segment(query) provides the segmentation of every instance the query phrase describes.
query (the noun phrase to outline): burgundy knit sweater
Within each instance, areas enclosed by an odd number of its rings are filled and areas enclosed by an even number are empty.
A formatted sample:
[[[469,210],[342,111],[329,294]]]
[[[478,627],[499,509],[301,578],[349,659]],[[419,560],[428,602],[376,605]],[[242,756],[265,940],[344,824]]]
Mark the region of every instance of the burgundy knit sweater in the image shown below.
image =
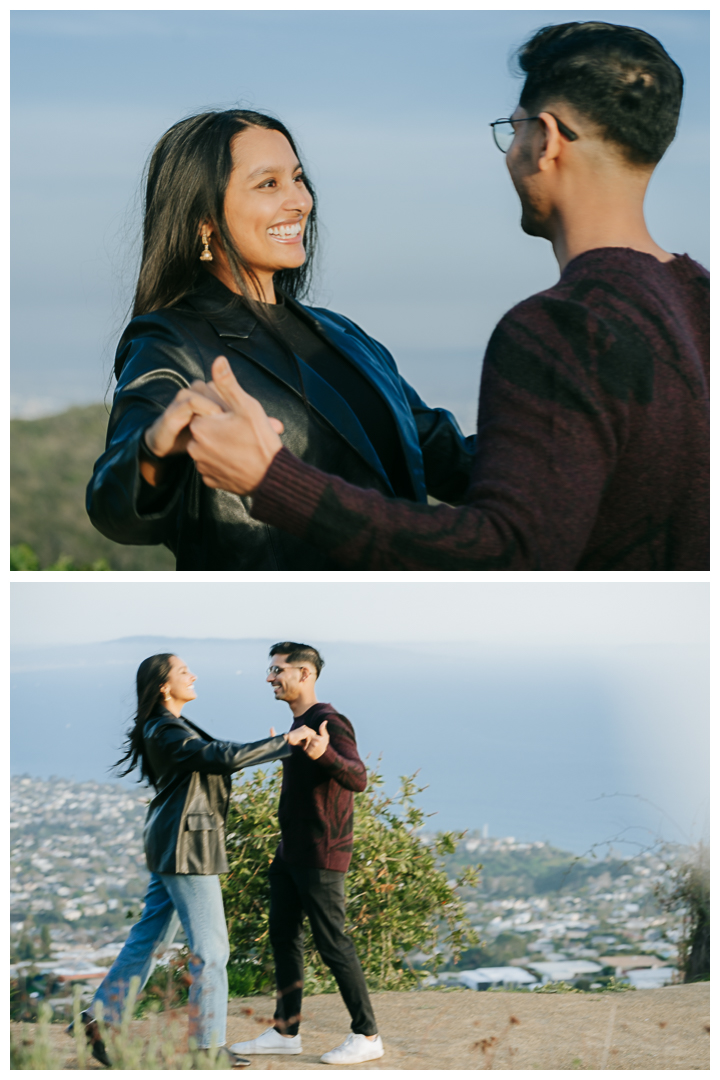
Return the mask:
[[[292,756],[283,760],[283,779],[278,813],[282,838],[277,852],[286,862],[305,867],[320,868],[346,872],[349,868],[353,844],[353,791],[362,792],[367,784],[366,769],[358,754],[353,727],[349,720],[337,712],[330,704],[318,703],[294,720],[291,730],[304,724],[318,732],[322,722],[327,719],[330,742],[324,754],[316,760],[310,759],[300,747],[293,747]]]
[[[569,263],[557,284],[516,306],[498,323],[486,351],[481,382],[476,459],[463,506],[424,506],[360,489],[305,464],[282,448],[255,494],[252,514],[329,552],[342,568],[392,570],[705,570],[709,568],[709,274],[685,254],[667,263],[628,248],[602,248],[584,253]]]

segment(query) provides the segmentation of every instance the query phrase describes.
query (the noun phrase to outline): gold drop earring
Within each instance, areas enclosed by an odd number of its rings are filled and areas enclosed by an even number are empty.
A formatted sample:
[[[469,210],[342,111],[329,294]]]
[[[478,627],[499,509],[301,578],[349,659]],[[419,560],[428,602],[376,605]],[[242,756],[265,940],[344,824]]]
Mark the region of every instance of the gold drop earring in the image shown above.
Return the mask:
[[[213,261],[213,256],[209,248],[209,235],[204,228],[201,235],[203,245],[204,243],[204,248],[199,257],[201,261]]]

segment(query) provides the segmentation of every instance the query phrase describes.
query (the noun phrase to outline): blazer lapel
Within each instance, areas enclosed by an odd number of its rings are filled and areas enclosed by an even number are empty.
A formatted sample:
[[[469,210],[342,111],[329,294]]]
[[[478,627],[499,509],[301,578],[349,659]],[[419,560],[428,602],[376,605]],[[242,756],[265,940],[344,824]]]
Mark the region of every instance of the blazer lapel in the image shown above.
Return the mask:
[[[302,398],[299,367],[308,402],[386,483],[391,491],[392,486],[376,451],[352,409],[343,397],[294,352],[297,368],[292,362],[288,353],[268,334],[258,334],[259,322],[248,308],[233,297],[227,302],[229,291],[213,279],[188,297],[187,301],[206,318],[220,338],[232,349],[270,373]],[[397,421],[397,388],[392,395],[392,381],[377,358],[341,330],[337,330],[315,317],[315,313],[286,296],[284,301],[325,340],[359,369],[386,401]],[[407,434],[400,427],[402,444],[407,458]],[[416,471],[411,466],[410,473],[417,491]],[[412,421],[412,439],[417,444],[417,432]],[[424,498],[424,485],[421,478],[421,498]],[[420,456],[420,474],[422,478],[422,460]]]
[[[301,310],[316,332],[347,358],[363,375],[386,402],[395,420],[410,476],[418,499],[424,501],[426,496],[423,461],[414,416],[405,396],[400,387],[400,376],[389,353],[380,345],[342,317],[318,310],[307,309],[297,302],[286,298],[286,302]]]

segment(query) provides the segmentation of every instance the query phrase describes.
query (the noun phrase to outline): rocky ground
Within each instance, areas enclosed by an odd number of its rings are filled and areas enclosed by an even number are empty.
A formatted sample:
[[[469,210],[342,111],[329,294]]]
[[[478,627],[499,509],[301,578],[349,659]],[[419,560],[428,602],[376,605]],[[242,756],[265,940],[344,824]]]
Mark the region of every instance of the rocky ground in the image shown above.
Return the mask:
[[[386,1050],[384,1058],[351,1068],[359,1069],[659,1069],[709,1069],[709,983],[621,993],[591,994],[478,993],[468,990],[379,993],[372,998]],[[253,1069],[296,1070],[326,1068],[319,1063],[320,1054],[340,1043],[349,1029],[347,1013],[338,994],[310,997],[305,1001],[302,1055],[295,1057],[269,1056],[253,1058]],[[253,1038],[266,1028],[274,1004],[270,998],[233,999],[229,1006],[228,1043]],[[59,1025],[51,1025],[53,1046],[64,1054],[64,1069],[77,1069],[73,1043]],[[150,1020],[133,1023],[134,1034],[143,1034]],[[32,1037],[33,1025],[25,1025],[24,1038]],[[23,1025],[13,1024],[16,1036]]]

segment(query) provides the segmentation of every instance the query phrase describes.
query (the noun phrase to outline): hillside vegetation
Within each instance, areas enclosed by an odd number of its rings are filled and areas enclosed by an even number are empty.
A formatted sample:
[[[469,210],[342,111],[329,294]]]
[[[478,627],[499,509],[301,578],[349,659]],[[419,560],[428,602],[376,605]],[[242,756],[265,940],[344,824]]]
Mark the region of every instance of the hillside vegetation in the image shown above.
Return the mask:
[[[95,461],[104,449],[108,413],[104,404],[75,407],[59,415],[33,420],[11,420],[11,545],[28,545],[37,555],[40,569],[61,569],[63,561],[72,563],[69,568],[128,570],[175,570],[174,556],[163,546],[142,547],[115,544],[94,529],[85,512],[85,490]],[[105,565],[92,567],[102,559]]]

